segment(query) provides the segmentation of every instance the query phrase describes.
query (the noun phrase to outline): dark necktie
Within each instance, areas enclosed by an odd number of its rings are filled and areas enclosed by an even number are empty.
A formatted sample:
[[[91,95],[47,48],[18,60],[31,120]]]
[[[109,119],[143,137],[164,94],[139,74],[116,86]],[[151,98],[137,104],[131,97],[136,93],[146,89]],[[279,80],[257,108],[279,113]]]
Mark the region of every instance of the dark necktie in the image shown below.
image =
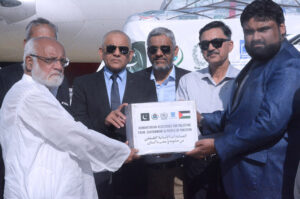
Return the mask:
[[[113,81],[111,91],[111,110],[115,110],[119,107],[121,103],[120,102],[120,97],[118,85],[117,81],[118,75],[119,74],[113,74],[111,77],[111,78]]]

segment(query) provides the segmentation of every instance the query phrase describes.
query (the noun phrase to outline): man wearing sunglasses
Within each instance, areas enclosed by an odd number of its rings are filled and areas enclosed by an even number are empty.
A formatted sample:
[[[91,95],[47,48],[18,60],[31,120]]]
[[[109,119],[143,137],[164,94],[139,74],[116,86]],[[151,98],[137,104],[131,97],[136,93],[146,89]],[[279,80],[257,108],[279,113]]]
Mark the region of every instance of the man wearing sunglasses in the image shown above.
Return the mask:
[[[192,100],[196,102],[197,112],[212,112],[226,109],[229,103],[232,85],[239,71],[230,65],[229,54],[233,48],[233,43],[231,40],[231,29],[221,21],[214,21],[205,25],[199,32],[199,44],[203,57],[208,63],[208,67],[188,74],[181,78],[177,91],[177,100]],[[222,186],[219,164],[219,162],[216,155],[205,159],[200,160],[190,157],[186,157],[185,166],[185,170],[187,178],[187,190],[186,197],[189,199],[199,199],[204,198],[208,199],[221,198],[226,198]]]
[[[225,111],[219,111],[209,114],[201,113],[200,126],[204,135],[221,132],[218,137],[199,140],[195,143],[196,148],[187,154],[199,158],[216,153],[221,161],[223,182],[226,193],[230,199],[238,199],[293,198],[293,191],[296,173],[300,157],[299,133],[300,127],[299,119],[300,111],[300,52],[285,39],[286,29],[283,9],[277,4],[270,0],[255,0],[243,9],[240,19],[244,34],[245,47],[251,58],[250,62],[244,67],[235,80],[228,107]]]
[[[145,76],[145,79],[149,79],[155,81],[157,97],[159,102],[170,101],[175,101],[176,90],[180,77],[189,72],[189,71],[174,66],[173,61],[177,54],[179,49],[176,43],[174,35],[172,31],[163,27],[154,28],[148,35],[147,40],[147,54],[152,66],[137,73]],[[148,199],[161,199],[165,198],[172,199],[174,198],[174,193],[175,177],[182,178],[183,169],[182,168],[183,159],[182,154],[176,154],[163,157],[150,155],[145,157],[147,163],[148,177]]]
[[[5,67],[0,70],[0,108],[1,108],[4,97],[8,91],[15,83],[21,79],[24,73],[23,66],[22,68],[22,63],[15,63],[17,64],[10,65]],[[24,41],[24,46],[28,40],[32,38],[39,37],[48,37],[57,39],[57,27],[52,23],[46,19],[42,18],[37,19],[33,20],[27,25],[26,30],[26,35]],[[57,88],[53,88],[53,93],[61,104],[68,110],[70,102],[69,91],[69,86],[66,78],[64,78],[62,84]],[[3,191],[4,186],[1,182],[4,184],[4,166],[2,160],[1,154],[2,154],[0,149],[0,157],[1,161],[0,166],[1,174],[3,170],[3,174],[0,175],[0,199],[3,195]]]
[[[100,59],[104,61],[105,65],[103,69],[96,73],[86,75],[75,79],[73,87],[72,110],[75,119],[82,122],[92,129],[99,131],[112,138],[125,142],[126,138],[125,124],[126,118],[122,111],[123,107],[130,103],[136,103],[156,101],[155,87],[152,81],[146,80],[141,76],[133,74],[126,70],[126,66],[132,58],[133,54],[129,37],[125,33],[116,30],[108,33],[104,36],[102,45],[99,50]],[[106,199],[112,199],[116,198],[125,199],[139,199],[145,198],[146,190],[146,176],[145,167],[142,158],[122,167],[118,172],[112,174],[107,172],[95,174],[96,182],[99,198]]]

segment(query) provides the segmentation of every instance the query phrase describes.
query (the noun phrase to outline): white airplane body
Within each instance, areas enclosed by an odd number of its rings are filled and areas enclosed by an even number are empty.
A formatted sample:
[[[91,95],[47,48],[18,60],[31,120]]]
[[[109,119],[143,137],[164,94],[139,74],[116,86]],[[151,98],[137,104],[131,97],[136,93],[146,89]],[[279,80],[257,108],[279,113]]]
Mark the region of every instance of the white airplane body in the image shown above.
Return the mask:
[[[16,62],[22,60],[23,50],[23,40],[25,36],[25,27],[30,21],[39,17],[46,18],[58,26],[58,40],[63,43],[66,49],[67,55],[73,63],[93,63],[100,62],[98,55],[98,49],[101,44],[101,40],[104,34],[111,30],[117,29],[121,30],[128,16],[138,12],[143,12],[149,10],[158,10],[163,0],[153,0],[149,1],[143,0],[18,0],[0,0],[0,62]],[[13,7],[2,6],[6,3],[21,3],[20,5]]]

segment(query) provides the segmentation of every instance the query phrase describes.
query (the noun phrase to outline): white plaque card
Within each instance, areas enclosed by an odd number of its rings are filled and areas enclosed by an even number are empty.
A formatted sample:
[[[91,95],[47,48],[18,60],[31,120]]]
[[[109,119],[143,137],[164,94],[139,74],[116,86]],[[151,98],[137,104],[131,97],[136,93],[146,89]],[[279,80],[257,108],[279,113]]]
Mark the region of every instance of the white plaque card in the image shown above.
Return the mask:
[[[195,101],[176,101],[174,102],[165,102],[143,103],[131,104],[126,107],[125,111],[127,119],[126,120],[126,131],[127,139],[129,142],[129,146],[139,150],[138,154],[141,155],[151,154],[174,153],[185,152],[194,149],[195,143],[198,139],[197,126],[197,118],[195,105]]]

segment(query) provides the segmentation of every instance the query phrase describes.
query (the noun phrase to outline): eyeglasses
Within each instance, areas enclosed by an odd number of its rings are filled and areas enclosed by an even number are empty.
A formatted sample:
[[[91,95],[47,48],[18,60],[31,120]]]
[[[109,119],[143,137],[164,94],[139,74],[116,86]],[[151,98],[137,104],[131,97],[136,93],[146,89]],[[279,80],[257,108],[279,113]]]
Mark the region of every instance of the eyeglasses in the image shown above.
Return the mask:
[[[125,46],[117,46],[113,45],[110,45],[106,46],[106,52],[110,54],[114,53],[116,50],[118,48],[121,54],[126,55],[129,53],[129,47]]]
[[[44,62],[48,64],[52,64],[58,61],[60,62],[60,63],[63,67],[67,67],[69,64],[69,59],[67,58],[60,58],[60,59],[53,57],[50,58],[36,55],[32,54],[30,54],[30,56],[35,57]]]
[[[169,54],[171,52],[171,48],[172,47],[163,45],[159,47],[155,46],[149,46],[148,48],[148,52],[153,55],[154,54],[156,54],[159,48],[161,50],[163,54]]]
[[[206,40],[200,42],[199,45],[202,51],[203,50],[207,50],[209,47],[210,42],[214,48],[218,48],[222,47],[223,43],[223,42],[230,41],[230,39],[218,38],[208,41]]]

